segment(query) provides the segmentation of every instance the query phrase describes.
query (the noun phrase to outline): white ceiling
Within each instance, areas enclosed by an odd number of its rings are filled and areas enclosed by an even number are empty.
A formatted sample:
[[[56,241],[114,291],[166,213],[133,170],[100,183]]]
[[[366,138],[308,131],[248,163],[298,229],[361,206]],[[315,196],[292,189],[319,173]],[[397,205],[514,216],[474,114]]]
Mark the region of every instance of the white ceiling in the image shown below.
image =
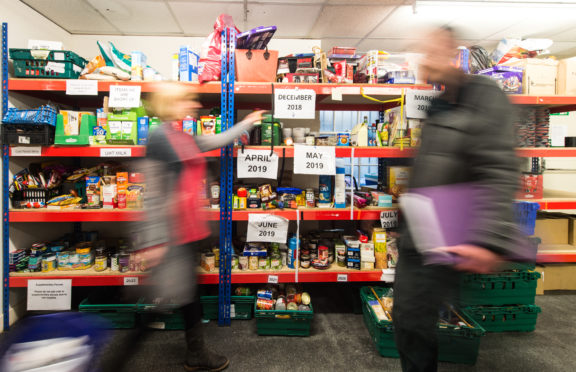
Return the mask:
[[[109,35],[206,36],[211,32],[215,20],[221,12],[232,15],[237,27],[243,31],[259,26],[277,25],[276,38],[304,38],[321,39],[324,51],[334,46],[357,47],[360,52],[376,49],[398,52],[408,49],[417,38],[417,31],[428,25],[449,25],[458,28],[465,45],[479,44],[490,50],[495,47],[499,40],[506,37],[524,38],[535,37],[545,37],[555,40],[550,52],[560,57],[576,55],[576,1],[548,0],[477,0],[449,1],[407,0],[178,0],[19,0],[72,34]]]

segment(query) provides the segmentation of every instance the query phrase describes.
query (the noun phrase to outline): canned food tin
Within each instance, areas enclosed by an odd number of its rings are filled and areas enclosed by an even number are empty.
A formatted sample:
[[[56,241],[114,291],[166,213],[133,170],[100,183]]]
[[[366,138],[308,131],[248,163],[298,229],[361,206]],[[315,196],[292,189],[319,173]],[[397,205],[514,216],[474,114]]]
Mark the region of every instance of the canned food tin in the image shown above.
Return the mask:
[[[50,272],[55,270],[56,268],[56,256],[54,255],[45,255],[42,260],[41,267],[42,272]]]
[[[311,135],[309,135],[305,137],[305,141],[306,145],[314,146],[316,144],[316,140],[315,136]]]
[[[275,301],[271,299],[267,299],[259,298],[257,300],[257,308],[261,310],[272,310],[274,307]]]
[[[119,259],[120,255],[118,254],[113,254],[111,257],[111,264],[110,262],[111,271],[120,271],[119,264]]]
[[[130,255],[128,254],[120,254],[118,260],[119,271],[123,273],[128,272],[130,267]]]
[[[315,194],[313,189],[309,188],[307,189],[306,190],[306,206],[309,207],[314,207],[316,206],[315,199]]]
[[[288,252],[286,251],[281,251],[281,261],[282,267],[287,266],[287,260]]]
[[[270,265],[271,269],[276,270],[280,270],[282,267],[281,260],[281,256],[278,254],[272,255]]]
[[[302,255],[300,259],[301,259],[300,263],[302,268],[309,268],[311,263],[311,259],[310,255]]]
[[[350,144],[350,137],[349,133],[338,133],[337,138],[337,145],[340,146],[349,146]]]
[[[105,256],[99,256],[95,258],[95,268],[94,266],[95,271],[103,271],[107,269],[107,257]]]
[[[215,270],[216,262],[216,257],[214,253],[206,253],[204,259],[204,267],[206,271],[211,271]]]
[[[259,260],[258,264],[258,268],[261,270],[266,270],[270,268],[270,261],[269,257],[260,257]]]
[[[260,298],[267,299],[271,299],[273,298],[273,294],[271,290],[262,289],[257,291],[257,297]]]

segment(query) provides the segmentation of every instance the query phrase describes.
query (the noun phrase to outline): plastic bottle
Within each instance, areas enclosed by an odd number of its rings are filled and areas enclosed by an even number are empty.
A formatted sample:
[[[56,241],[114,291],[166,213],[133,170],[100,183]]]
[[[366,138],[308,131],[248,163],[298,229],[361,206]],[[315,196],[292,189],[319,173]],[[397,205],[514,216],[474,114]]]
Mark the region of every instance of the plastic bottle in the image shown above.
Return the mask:
[[[297,264],[298,264],[297,255],[297,236],[293,236],[289,238],[288,245],[287,266],[289,268],[294,269]]]

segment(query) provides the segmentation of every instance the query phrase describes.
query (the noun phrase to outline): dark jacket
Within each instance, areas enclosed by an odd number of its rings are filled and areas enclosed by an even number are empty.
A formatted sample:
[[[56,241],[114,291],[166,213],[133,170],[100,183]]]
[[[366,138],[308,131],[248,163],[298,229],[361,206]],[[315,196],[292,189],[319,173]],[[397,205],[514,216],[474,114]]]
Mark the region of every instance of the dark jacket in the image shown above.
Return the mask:
[[[415,159],[410,182],[410,188],[426,187],[460,183],[475,183],[489,191],[482,194],[482,200],[477,201],[479,217],[470,235],[470,243],[481,246],[502,254],[512,248],[511,242],[516,230],[513,217],[512,202],[519,183],[519,162],[515,152],[515,136],[513,124],[513,109],[507,97],[493,81],[482,76],[468,75],[464,84],[460,87],[456,103],[449,103],[441,96],[432,103],[428,117],[423,127],[421,146]],[[413,243],[405,240],[404,245]]]

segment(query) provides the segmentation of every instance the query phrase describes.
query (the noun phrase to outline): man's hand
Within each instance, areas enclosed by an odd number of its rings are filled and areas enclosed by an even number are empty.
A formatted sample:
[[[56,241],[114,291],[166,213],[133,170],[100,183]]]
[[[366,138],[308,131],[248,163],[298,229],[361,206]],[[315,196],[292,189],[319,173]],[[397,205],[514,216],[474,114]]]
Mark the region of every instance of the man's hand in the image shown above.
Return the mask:
[[[254,123],[262,120],[262,115],[268,111],[264,110],[258,110],[260,111],[255,111],[247,115],[243,120],[245,122],[249,122],[250,124],[254,124]]]
[[[439,252],[440,251],[457,255],[460,261],[453,267],[458,270],[475,273],[485,274],[494,272],[498,266],[502,263],[501,257],[495,253],[485,248],[473,245],[468,245],[464,244],[460,245],[438,248]]]

